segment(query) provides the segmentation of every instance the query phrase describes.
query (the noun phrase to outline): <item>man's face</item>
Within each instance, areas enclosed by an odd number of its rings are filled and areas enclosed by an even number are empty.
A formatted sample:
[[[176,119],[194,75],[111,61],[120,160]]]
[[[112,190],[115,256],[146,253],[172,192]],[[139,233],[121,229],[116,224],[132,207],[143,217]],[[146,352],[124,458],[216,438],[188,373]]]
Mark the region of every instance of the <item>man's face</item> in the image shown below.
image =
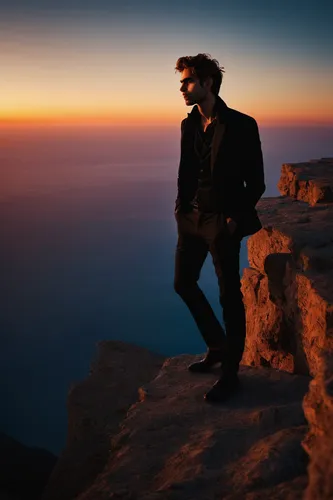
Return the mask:
[[[208,93],[209,89],[207,88],[208,82],[204,82],[203,86],[201,86],[198,77],[192,74],[191,69],[185,68],[181,73],[181,85],[180,90],[183,95],[186,105],[190,106],[202,102],[206,97]]]

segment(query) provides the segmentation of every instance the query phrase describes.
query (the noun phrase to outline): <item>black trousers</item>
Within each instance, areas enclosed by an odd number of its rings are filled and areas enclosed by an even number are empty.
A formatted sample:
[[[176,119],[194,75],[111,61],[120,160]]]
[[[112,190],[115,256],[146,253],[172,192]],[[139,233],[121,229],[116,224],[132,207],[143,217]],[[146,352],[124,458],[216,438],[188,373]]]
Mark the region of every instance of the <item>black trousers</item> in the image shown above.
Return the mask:
[[[241,290],[239,267],[240,245],[242,237],[238,229],[231,235],[222,214],[212,213],[204,213],[194,210],[187,213],[181,212],[175,213],[178,232],[178,240],[176,250],[174,287],[189,309],[207,346],[211,348],[221,348],[223,353],[222,369],[226,372],[237,372],[244,350],[246,330],[245,312]],[[201,269],[209,251],[212,257],[219,286],[219,300],[222,307],[225,331],[216,317],[204,294],[198,285]]]

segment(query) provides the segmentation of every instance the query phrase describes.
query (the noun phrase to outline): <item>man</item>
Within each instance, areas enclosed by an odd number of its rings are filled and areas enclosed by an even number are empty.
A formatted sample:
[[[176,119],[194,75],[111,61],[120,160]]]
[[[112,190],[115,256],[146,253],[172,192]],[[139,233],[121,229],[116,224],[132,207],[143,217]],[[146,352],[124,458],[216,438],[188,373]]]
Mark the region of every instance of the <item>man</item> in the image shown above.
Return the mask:
[[[196,105],[181,124],[181,154],[178,176],[178,190],[175,212],[178,234],[175,262],[175,289],[188,307],[208,348],[205,358],[187,367],[192,373],[208,373],[214,365],[221,362],[221,376],[204,397],[209,402],[223,402],[236,391],[239,385],[238,371],[244,348],[246,331],[245,313],[239,271],[239,256],[242,237],[255,233],[262,227],[256,211],[255,206],[265,190],[261,144],[257,124],[253,118],[230,108],[218,95],[224,71],[216,60],[205,54],[178,58],[175,70],[181,73],[181,92],[187,106]],[[197,282],[208,251],[211,255],[218,280],[220,303],[223,309],[225,332]]]

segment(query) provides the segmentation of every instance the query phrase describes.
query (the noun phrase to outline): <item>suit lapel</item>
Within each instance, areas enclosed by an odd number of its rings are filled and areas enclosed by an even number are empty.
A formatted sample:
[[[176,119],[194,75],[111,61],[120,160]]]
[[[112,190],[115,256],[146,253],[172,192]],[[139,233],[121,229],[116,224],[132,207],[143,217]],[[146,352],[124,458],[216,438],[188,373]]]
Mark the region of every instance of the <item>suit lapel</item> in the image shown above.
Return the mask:
[[[212,141],[211,150],[211,161],[210,165],[211,167],[211,171],[213,171],[218,152],[222,142],[225,133],[226,125],[225,123],[221,123],[219,117],[218,117]]]

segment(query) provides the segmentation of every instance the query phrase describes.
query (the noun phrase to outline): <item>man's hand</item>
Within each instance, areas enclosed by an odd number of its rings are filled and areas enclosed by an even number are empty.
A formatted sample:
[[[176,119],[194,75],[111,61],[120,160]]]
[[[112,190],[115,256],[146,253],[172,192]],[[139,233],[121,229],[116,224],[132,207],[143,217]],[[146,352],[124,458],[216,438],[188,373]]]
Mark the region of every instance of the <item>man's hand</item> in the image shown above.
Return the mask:
[[[226,217],[227,226],[229,233],[232,234],[234,233],[237,227],[237,224],[232,218],[228,217],[227,219]]]

